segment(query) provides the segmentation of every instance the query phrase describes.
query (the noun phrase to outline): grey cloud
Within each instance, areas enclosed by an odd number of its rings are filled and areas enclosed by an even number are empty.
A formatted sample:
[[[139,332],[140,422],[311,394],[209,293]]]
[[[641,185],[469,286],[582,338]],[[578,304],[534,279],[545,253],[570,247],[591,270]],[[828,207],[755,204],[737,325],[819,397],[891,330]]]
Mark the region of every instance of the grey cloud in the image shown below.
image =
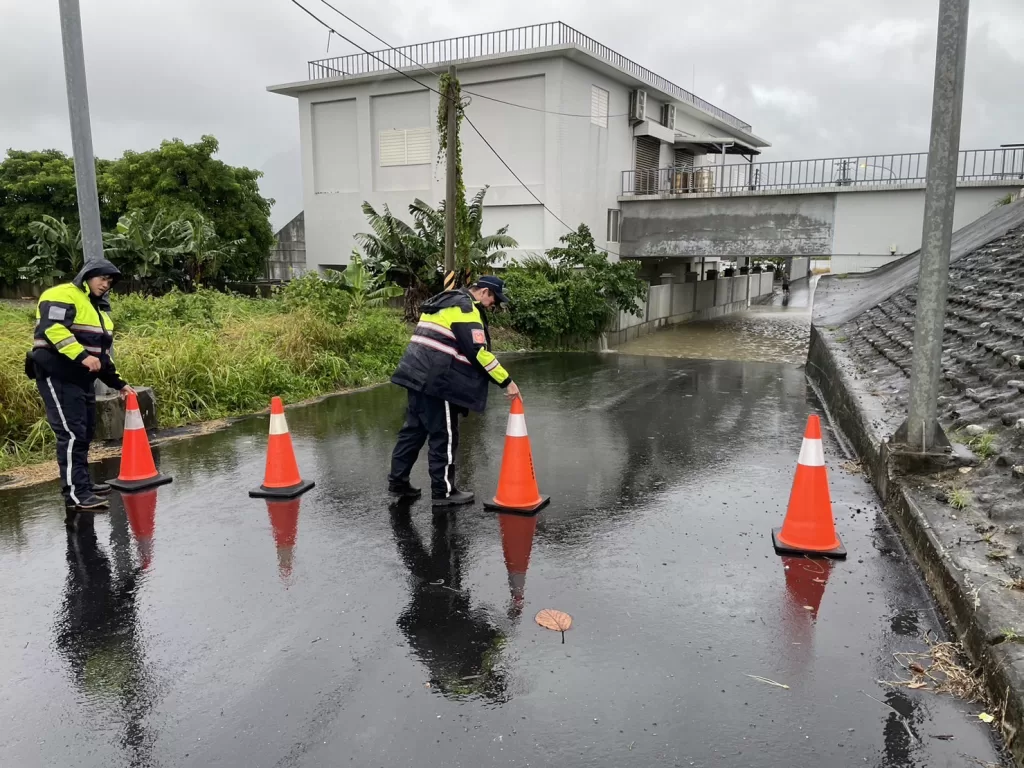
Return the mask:
[[[775,159],[926,150],[938,0],[863,0],[857,4],[827,0],[735,0],[728,4],[702,0],[659,6],[657,22],[625,0],[601,3],[567,0],[554,9],[547,0],[486,3],[464,0],[390,2],[338,6],[395,45],[552,20],[556,17],[688,89],[696,72],[696,92],[753,124],[755,131],[773,143],[765,158]],[[304,78],[307,59],[324,57],[328,35],[288,0],[93,0],[82,5],[96,152],[104,157],[150,147],[167,137],[195,140],[204,132],[219,136],[224,160],[267,170],[264,191],[279,200],[274,219],[280,225],[301,208],[295,101],[266,93],[265,86]],[[56,3],[0,0],[0,69],[7,74],[0,83],[0,148],[70,148]],[[963,126],[963,147],[979,147],[1024,140],[1024,57],[1024,5],[1018,0],[974,0]],[[380,46],[315,0],[300,1],[365,47]],[[331,55],[354,52],[350,44],[334,39]]]

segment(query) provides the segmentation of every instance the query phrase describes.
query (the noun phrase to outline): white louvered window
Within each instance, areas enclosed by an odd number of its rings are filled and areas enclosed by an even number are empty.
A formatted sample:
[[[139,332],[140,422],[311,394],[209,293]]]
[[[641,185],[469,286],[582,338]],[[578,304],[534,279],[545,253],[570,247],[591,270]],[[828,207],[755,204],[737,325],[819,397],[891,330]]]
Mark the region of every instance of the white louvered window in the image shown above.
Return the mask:
[[[386,167],[431,164],[431,128],[417,128],[413,129],[383,130],[379,133],[379,144],[380,166]]]
[[[596,86],[592,86],[591,93],[591,123],[604,128],[608,128],[609,104],[609,92]]]

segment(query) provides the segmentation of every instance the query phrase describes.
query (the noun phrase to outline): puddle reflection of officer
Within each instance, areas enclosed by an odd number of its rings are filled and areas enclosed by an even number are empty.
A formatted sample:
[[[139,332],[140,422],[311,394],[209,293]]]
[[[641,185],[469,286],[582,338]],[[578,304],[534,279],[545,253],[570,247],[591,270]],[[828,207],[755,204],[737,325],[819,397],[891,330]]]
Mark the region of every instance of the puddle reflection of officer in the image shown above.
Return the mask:
[[[150,709],[137,635],[136,580],[138,571],[132,563],[130,572],[120,573],[113,570],[109,559],[99,545],[91,514],[79,514],[67,531],[67,555],[68,573],[64,598],[55,630],[55,642],[59,653],[70,667],[73,681],[91,703],[99,704],[102,711],[89,713],[90,717],[108,718],[102,709],[108,707],[124,719],[122,746],[131,752],[131,765],[150,765],[151,739],[144,729],[144,720]]]
[[[433,515],[431,550],[427,551],[411,519],[408,502],[396,502],[390,507],[392,527],[399,554],[411,575],[411,600],[397,622],[413,650],[430,672],[431,684],[439,688],[444,695],[455,697],[481,695],[501,701],[507,700],[506,681],[498,666],[506,637],[489,619],[485,612],[472,606],[469,593],[461,588],[461,562],[466,542],[458,533],[455,518],[442,511]]]

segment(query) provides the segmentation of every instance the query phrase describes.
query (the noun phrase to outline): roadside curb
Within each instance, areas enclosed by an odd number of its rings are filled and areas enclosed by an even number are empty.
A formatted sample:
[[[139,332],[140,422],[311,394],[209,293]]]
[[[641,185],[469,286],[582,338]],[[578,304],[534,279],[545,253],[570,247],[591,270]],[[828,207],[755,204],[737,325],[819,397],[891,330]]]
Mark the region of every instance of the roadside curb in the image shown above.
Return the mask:
[[[1024,739],[1016,738],[1024,724],[1024,646],[1004,641],[1002,629],[1015,626],[1021,615],[1020,597],[985,588],[991,584],[979,581],[986,575],[954,551],[961,534],[974,531],[964,523],[959,525],[941,516],[938,502],[931,501],[924,484],[925,476],[898,476],[889,455],[888,438],[880,428],[887,410],[881,401],[858,383],[843,349],[822,329],[812,324],[807,374],[818,388],[833,422],[857,451],[866,473],[932,592],[975,667],[982,671],[990,698],[1005,708],[1001,725],[1005,744],[1018,766],[1024,766]]]

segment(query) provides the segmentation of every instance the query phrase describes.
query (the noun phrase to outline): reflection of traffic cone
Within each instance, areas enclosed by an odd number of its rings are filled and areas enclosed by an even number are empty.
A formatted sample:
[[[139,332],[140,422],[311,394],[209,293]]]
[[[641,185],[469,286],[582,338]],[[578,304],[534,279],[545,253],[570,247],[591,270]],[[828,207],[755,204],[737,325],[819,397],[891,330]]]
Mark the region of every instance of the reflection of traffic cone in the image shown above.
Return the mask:
[[[515,397],[512,403],[507,425],[505,446],[497,493],[492,503],[485,503],[485,509],[531,514],[538,511],[549,503],[551,497],[544,497],[540,495],[536,479],[529,440],[526,427],[525,415],[521,398]]]
[[[803,557],[783,556],[782,561],[784,566],[787,591],[792,608],[809,617],[812,622],[816,620],[820,606],[833,565],[831,561],[818,559],[814,560]]]
[[[157,500],[157,492],[154,488],[143,492],[122,494],[122,498],[130,528],[137,542],[142,570],[147,570],[152,560],[153,550],[153,540],[155,528],[155,516]]]
[[[509,585],[514,608],[521,612],[525,594],[525,580],[530,558],[537,521],[537,517],[504,513],[498,515]]]
[[[782,527],[772,530],[773,543],[777,554],[804,554],[845,559],[847,552],[835,530],[818,415],[810,415],[798,460],[797,469],[786,516]]]
[[[126,405],[121,461],[119,476],[115,479],[107,481],[110,486],[119,490],[131,492],[154,487],[172,482],[172,478],[159,474],[156,468],[136,395],[129,392]]]
[[[269,438],[264,482],[260,487],[249,492],[250,497],[291,499],[299,496],[314,487],[315,483],[311,481],[305,482],[300,476],[285,416],[282,402],[279,397],[273,397],[271,407]]]
[[[267,500],[267,507],[277,551],[279,573],[282,579],[286,579],[291,575],[293,560],[293,550],[296,542],[298,521],[301,500],[297,498],[286,500]]]

